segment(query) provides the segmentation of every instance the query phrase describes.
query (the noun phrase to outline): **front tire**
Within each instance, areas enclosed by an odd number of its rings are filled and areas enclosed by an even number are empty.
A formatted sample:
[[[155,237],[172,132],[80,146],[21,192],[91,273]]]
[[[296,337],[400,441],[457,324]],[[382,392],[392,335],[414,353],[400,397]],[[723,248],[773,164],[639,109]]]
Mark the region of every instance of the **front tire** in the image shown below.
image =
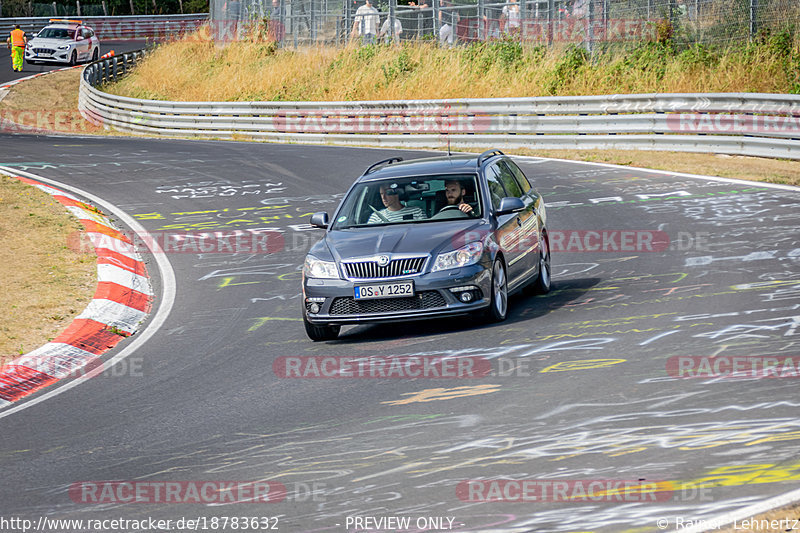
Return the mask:
[[[96,47],[93,52],[91,62],[96,62],[99,58],[99,48]]]
[[[505,266],[502,260],[498,258],[494,262],[492,270],[491,289],[491,299],[489,308],[486,315],[487,319],[492,322],[501,322],[506,319],[508,310],[508,297],[507,278]]]
[[[69,65],[71,66],[75,66],[77,63],[77,54],[76,50],[73,50],[70,58]]]
[[[333,326],[319,326],[309,323],[304,313],[303,319],[306,332],[308,336],[312,341],[317,342],[321,341],[334,340],[338,337],[341,327],[337,325]]]

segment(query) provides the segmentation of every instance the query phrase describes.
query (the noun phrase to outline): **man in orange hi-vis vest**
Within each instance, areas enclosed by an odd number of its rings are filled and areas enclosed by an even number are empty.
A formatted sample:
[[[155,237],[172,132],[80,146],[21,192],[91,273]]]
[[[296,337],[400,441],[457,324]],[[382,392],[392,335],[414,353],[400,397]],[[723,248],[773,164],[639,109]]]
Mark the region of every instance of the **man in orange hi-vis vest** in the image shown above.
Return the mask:
[[[23,68],[23,59],[24,51],[27,41],[24,31],[20,29],[20,25],[15,25],[15,29],[11,31],[10,37],[7,40],[8,47],[11,49],[13,68],[14,71],[22,72]]]

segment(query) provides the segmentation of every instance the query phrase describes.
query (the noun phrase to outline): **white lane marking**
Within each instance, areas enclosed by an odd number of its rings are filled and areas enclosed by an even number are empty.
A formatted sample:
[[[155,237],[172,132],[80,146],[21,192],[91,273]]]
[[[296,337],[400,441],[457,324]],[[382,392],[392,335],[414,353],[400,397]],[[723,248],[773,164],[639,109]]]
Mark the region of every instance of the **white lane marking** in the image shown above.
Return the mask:
[[[155,261],[158,266],[162,285],[162,294],[158,304],[158,309],[145,330],[134,338],[132,342],[113,357],[89,373],[86,377],[102,372],[131,355],[152,337],[163,325],[170,313],[175,301],[176,288],[175,273],[170,263],[156,243],[150,243],[148,239],[143,239],[151,250]],[[6,167],[0,165],[0,171],[13,176],[17,175],[44,182],[75,193],[102,207],[113,214],[137,234],[144,237],[147,233],[141,224],[119,208],[99,197],[75,187],[30,173]],[[27,401],[22,399],[20,404],[0,411],[0,419],[54,397],[88,381],[81,379],[77,379],[61,384],[54,384],[55,389]]]

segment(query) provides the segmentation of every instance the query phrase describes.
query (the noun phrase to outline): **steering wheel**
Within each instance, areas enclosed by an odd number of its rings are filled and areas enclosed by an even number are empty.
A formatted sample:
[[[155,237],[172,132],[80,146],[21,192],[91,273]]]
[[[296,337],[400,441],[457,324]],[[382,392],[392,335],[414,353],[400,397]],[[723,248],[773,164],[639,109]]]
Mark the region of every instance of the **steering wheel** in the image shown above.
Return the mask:
[[[440,213],[445,211],[455,209],[460,210],[459,207],[459,205],[455,205],[449,204],[440,209],[438,212]]]
[[[388,223],[390,222],[384,215],[380,213],[380,211],[373,206],[372,205],[368,205],[373,212],[381,219],[384,220],[382,221]]]

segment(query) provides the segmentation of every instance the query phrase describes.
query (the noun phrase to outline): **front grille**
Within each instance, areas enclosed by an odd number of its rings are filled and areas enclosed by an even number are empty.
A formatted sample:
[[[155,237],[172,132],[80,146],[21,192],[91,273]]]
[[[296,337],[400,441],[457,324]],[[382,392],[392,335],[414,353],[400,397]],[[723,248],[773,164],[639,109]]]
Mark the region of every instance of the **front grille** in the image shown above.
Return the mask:
[[[334,299],[330,311],[330,315],[359,315],[372,314],[431,309],[447,306],[443,296],[437,291],[421,291],[413,297],[376,299],[372,300],[356,300],[352,297],[342,297]]]
[[[33,51],[38,54],[54,54],[55,50],[54,49],[44,48],[34,48]]]
[[[348,278],[368,279],[381,278],[390,278],[416,274],[421,272],[426,258],[424,257],[408,258],[391,260],[387,266],[382,267],[375,261],[349,262],[343,263],[345,268],[345,273]]]

